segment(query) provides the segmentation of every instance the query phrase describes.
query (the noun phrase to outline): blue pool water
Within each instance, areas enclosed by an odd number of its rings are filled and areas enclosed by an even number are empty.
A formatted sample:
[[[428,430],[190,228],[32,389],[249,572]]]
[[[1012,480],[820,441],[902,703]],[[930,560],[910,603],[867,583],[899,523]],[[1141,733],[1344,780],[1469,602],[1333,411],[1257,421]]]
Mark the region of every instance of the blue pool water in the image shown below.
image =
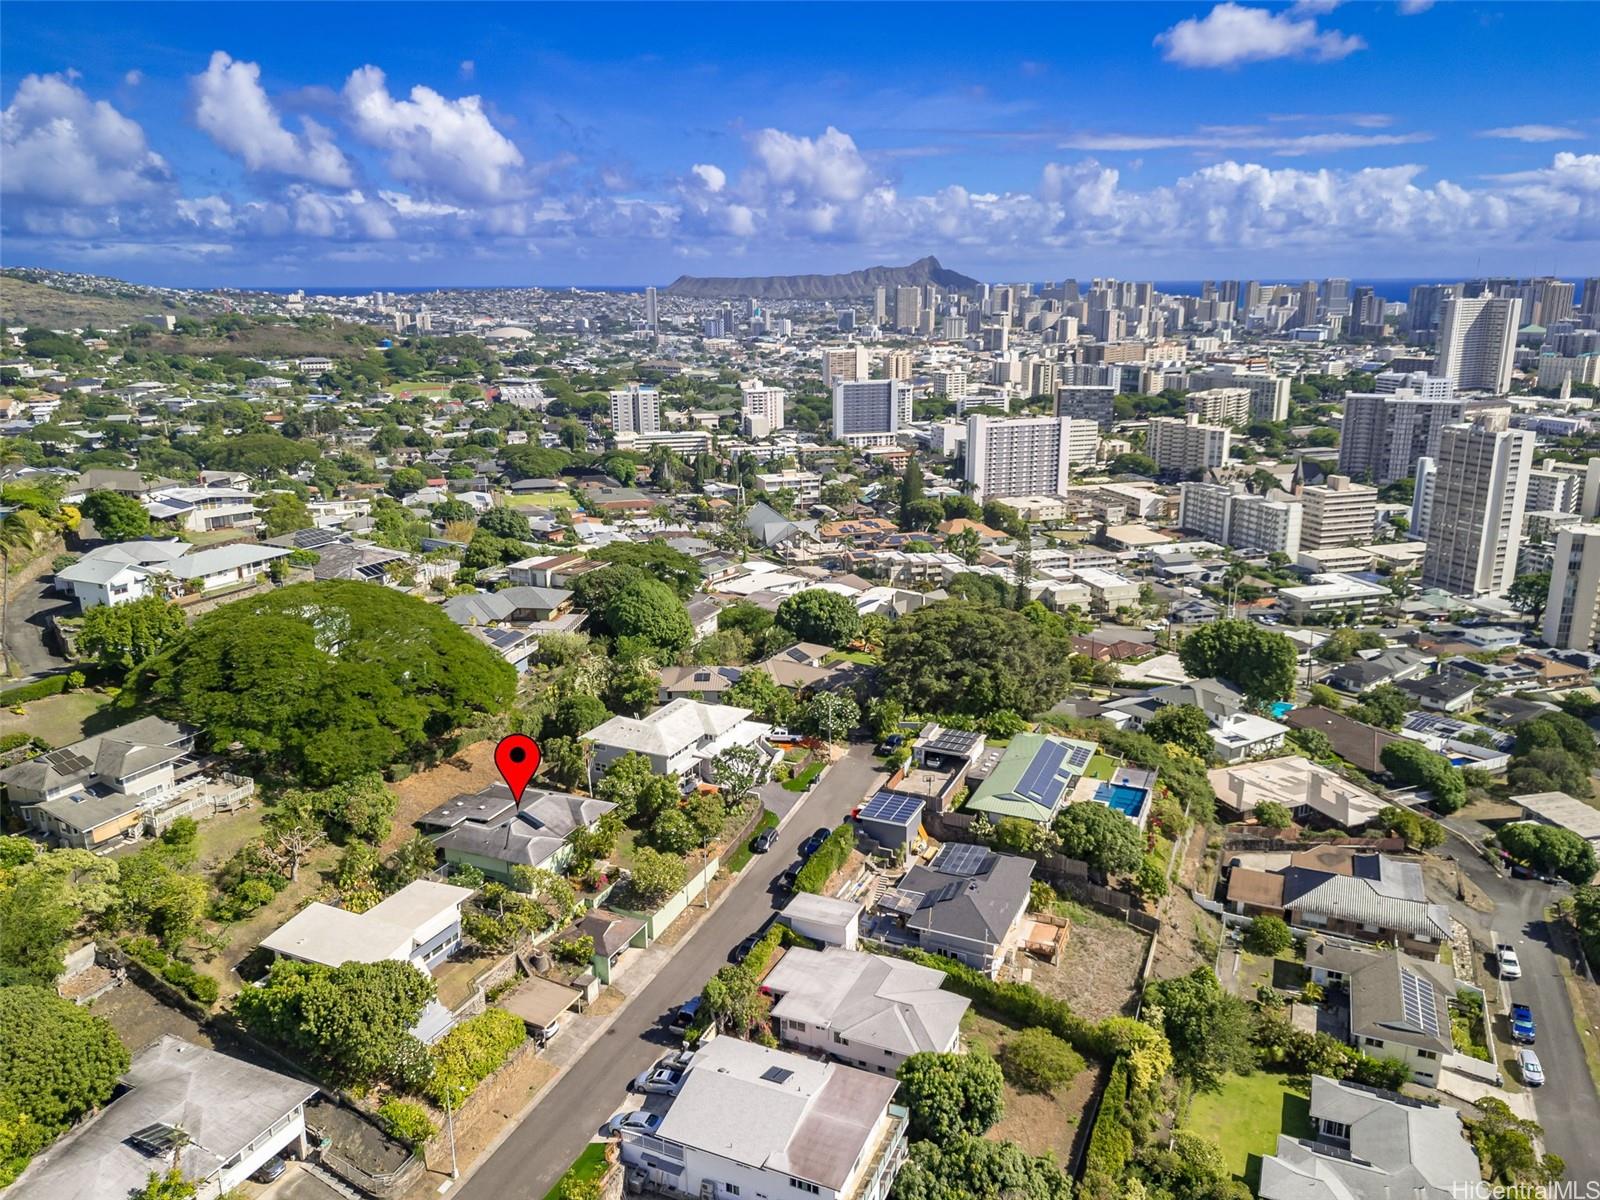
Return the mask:
[[[1287,702],[1274,702],[1270,707],[1271,715],[1274,720],[1279,720],[1294,708],[1294,704]]]
[[[1122,784],[1102,783],[1096,792],[1096,799],[1131,818],[1137,817],[1143,806],[1147,793],[1145,789]]]

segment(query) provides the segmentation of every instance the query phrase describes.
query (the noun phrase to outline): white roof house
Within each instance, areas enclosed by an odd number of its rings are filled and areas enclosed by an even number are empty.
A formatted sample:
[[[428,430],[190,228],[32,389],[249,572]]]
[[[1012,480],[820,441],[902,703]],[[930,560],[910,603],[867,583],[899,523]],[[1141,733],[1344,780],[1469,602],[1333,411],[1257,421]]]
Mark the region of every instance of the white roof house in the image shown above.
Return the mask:
[[[617,759],[631,752],[646,756],[657,773],[681,776],[701,769],[723,752],[735,746],[760,748],[771,725],[750,719],[752,710],[726,705],[710,705],[680,697],[642,718],[615,716],[583,735],[594,747],[591,782]]]
[[[424,970],[450,952],[460,942],[460,907],[474,892],[470,889],[419,879],[361,914],[317,902],[306,907],[261,942],[261,946],[283,957],[335,967],[351,962],[411,961]]]
[[[1514,796],[1511,801],[1521,806],[1532,820],[1566,829],[1592,843],[1600,851],[1600,811],[1562,792],[1545,792]]]
[[[1222,803],[1245,816],[1251,814],[1261,802],[1277,802],[1299,817],[1314,813],[1345,829],[1359,829],[1375,818],[1385,801],[1300,755],[1210,770],[1207,777]]]
[[[698,1050],[680,1089],[653,1135],[623,1132],[622,1163],[642,1170],[648,1185],[690,1195],[788,1196],[799,1193],[825,1200],[884,1200],[905,1154],[906,1111],[892,1103],[898,1084],[894,1078],[721,1036]]]
[[[1236,762],[1281,747],[1290,727],[1256,715],[1242,711],[1222,715],[1213,719],[1210,736],[1216,754],[1225,761]]]
[[[206,591],[253,579],[273,560],[290,554],[288,548],[250,543],[236,543],[199,549],[183,541],[150,539],[100,546],[55,575],[55,590],[74,596],[83,610],[101,605],[133,602],[156,591],[160,577],[178,581],[195,581]]]

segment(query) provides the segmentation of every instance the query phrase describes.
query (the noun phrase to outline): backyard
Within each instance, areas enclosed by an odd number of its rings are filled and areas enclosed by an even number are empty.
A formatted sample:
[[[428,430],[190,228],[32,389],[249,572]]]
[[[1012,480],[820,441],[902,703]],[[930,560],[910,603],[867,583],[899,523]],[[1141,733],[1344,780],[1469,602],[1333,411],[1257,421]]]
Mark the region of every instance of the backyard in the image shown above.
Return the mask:
[[[1117,919],[1097,912],[1073,901],[1057,901],[1056,912],[1071,920],[1070,935],[1059,964],[1054,965],[1028,956],[1020,959],[1031,973],[1031,983],[1044,993],[1066,1001],[1076,1013],[1096,1020],[1115,1015],[1131,1015],[1136,996],[1139,974],[1148,948],[1149,936]]]
[[[1005,1116],[985,1135],[992,1140],[1015,1142],[1032,1155],[1053,1152],[1060,1163],[1069,1164],[1085,1111],[1091,1102],[1097,1086],[1097,1070],[1091,1062],[1069,1082],[1048,1095],[1019,1090],[1007,1082],[1004,1093]],[[963,1038],[969,1047],[997,1056],[1008,1040],[1020,1031],[1015,1027],[973,1007],[963,1017],[961,1028]]]
[[[1259,1182],[1261,1157],[1274,1152],[1279,1133],[1302,1138],[1310,1136],[1309,1085],[1306,1078],[1273,1072],[1259,1071],[1247,1076],[1228,1075],[1217,1092],[1195,1094],[1182,1126],[1217,1143],[1231,1172],[1255,1191]]]
[[[26,716],[18,721],[18,730],[37,736],[49,743],[52,748],[59,748],[81,741],[87,731],[100,732],[112,725],[112,721],[92,719],[111,703],[112,697],[101,692],[77,691],[29,702],[25,706]],[[7,725],[13,719],[8,716]]]

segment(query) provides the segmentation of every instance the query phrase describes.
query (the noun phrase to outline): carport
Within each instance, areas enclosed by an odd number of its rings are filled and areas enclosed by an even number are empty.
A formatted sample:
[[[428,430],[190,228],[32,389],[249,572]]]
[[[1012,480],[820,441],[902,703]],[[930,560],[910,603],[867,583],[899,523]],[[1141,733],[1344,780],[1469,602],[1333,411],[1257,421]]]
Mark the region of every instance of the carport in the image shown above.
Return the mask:
[[[496,1002],[498,1006],[521,1018],[534,1036],[547,1039],[554,1034],[549,1032],[563,1014],[567,1012],[579,997],[579,993],[570,987],[536,976],[527,980],[513,991],[503,996]]]

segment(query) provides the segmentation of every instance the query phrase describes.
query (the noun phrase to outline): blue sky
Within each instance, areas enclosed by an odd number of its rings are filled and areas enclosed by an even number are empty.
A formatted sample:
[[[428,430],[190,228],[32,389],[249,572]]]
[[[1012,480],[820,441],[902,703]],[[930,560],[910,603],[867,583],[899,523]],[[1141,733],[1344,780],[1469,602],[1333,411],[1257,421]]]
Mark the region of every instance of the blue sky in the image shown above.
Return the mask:
[[[834,5],[117,4],[4,3],[0,231],[6,265],[49,265],[174,284],[664,283],[677,275],[844,270],[935,253],[949,266],[987,278],[1386,276],[1600,272],[1600,89],[1593,84],[1600,4],[1351,3],[1305,0],[1298,4]]]

